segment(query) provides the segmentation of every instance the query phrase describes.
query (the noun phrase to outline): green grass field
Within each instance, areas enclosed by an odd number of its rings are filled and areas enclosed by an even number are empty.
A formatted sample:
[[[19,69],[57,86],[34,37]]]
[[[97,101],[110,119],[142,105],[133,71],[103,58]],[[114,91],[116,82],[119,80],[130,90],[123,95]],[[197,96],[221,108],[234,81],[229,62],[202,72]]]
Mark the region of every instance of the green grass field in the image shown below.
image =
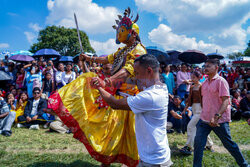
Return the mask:
[[[0,134],[0,167],[11,166],[16,167],[16,166],[39,167],[89,167],[98,166],[101,164],[94,160],[87,152],[83,144],[73,138],[71,134],[48,133],[46,129],[40,129],[39,131],[13,128],[13,135],[10,137],[5,137]],[[215,152],[205,151],[203,161],[204,166],[209,167],[235,167],[237,165],[231,155],[226,151],[217,137],[212,131],[211,136],[215,144]],[[237,121],[230,124],[232,138],[240,147],[246,159],[250,162],[250,132],[249,134],[250,126],[246,125],[246,121]],[[192,166],[192,162],[193,156],[182,156],[177,149],[183,147],[186,141],[186,135],[173,133],[174,134],[168,134],[169,143],[172,151],[172,160],[174,163],[173,167],[187,167]],[[119,164],[113,164],[113,166],[122,166]]]

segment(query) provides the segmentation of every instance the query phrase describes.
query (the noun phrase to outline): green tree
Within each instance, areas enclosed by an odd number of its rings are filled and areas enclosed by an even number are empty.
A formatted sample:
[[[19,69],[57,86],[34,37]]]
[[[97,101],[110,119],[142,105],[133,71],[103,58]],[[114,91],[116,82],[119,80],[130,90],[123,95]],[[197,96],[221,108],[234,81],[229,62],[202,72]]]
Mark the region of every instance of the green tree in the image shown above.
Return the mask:
[[[232,53],[228,54],[228,58],[232,60],[236,59],[245,55],[240,52],[234,52],[236,53]]]
[[[51,26],[47,26],[47,27],[39,32],[38,41],[38,42],[33,44],[31,47],[30,51],[34,53],[39,50],[45,48],[50,48],[54,49],[64,56],[74,56],[79,53],[80,53],[80,47],[79,43],[76,29],[72,29],[63,27]],[[82,43],[83,49],[86,52],[90,52],[95,53],[94,49],[91,46],[88,37],[85,32],[81,31],[80,30],[80,35]]]
[[[250,41],[249,39],[248,46],[244,52],[244,55],[248,57],[250,57]]]

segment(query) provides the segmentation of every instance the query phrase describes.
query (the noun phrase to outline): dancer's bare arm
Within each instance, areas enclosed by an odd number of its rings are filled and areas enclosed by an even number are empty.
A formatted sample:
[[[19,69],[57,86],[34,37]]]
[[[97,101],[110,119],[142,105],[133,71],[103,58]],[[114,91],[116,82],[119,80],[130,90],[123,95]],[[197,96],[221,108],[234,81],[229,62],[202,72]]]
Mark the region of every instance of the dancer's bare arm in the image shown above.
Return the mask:
[[[100,87],[96,88],[99,90],[100,94],[107,104],[111,106],[111,108],[115,109],[126,110],[131,110],[127,102],[127,98],[119,99],[117,99],[109,93],[102,88]]]

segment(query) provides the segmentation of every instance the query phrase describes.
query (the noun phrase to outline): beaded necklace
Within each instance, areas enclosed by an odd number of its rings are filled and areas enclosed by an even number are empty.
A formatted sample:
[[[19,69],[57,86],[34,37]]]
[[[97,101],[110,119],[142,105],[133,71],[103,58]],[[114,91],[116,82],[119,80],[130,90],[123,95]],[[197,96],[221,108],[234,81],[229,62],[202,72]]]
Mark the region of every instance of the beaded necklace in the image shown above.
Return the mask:
[[[125,56],[135,48],[140,42],[138,41],[137,40],[134,44],[129,47],[125,46],[124,48],[119,51],[115,58],[114,62],[112,66],[112,70],[111,74],[114,75],[121,67],[124,61]]]

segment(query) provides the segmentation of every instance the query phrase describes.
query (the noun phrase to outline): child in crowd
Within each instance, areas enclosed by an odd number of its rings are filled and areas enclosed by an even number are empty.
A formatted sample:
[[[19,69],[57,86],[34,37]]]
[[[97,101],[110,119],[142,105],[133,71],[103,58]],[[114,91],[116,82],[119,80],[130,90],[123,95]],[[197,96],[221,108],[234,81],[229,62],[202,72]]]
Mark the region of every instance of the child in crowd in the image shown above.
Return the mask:
[[[7,94],[7,100],[6,98],[7,104],[8,106],[10,111],[12,111],[16,109],[16,105],[17,101],[14,97],[15,96],[11,93]]]
[[[22,89],[20,88],[17,89],[17,95],[16,93],[15,99],[19,99],[20,96],[22,92]]]
[[[17,95],[17,90],[15,88],[11,90],[11,92],[13,95],[15,99],[17,98],[15,98]]]
[[[43,95],[43,98],[48,99],[49,95],[50,97],[51,92],[55,91],[54,90],[54,84],[52,78],[52,76],[50,72],[48,72],[45,74],[45,78],[44,78],[41,91]]]
[[[16,86],[17,90],[19,88],[23,88],[24,84],[25,73],[24,68],[21,68],[20,72],[17,72]]]

